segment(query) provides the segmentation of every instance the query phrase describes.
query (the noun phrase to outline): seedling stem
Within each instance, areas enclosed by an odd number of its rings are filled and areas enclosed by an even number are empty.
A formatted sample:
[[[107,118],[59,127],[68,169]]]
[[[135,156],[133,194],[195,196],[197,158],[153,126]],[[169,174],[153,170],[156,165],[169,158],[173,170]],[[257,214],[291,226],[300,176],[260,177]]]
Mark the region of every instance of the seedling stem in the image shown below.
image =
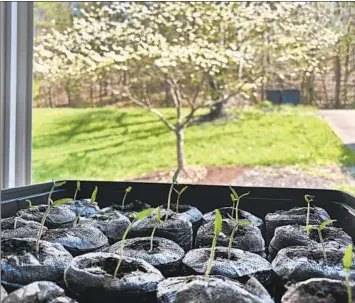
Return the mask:
[[[209,261],[206,270],[205,274],[205,278],[208,279],[210,273],[212,268],[215,255],[215,251],[217,240],[217,238],[219,234],[222,230],[222,217],[220,211],[217,209],[216,208],[215,215],[215,220],[214,233],[214,237],[212,243],[211,251]]]
[[[58,200],[54,202],[52,201],[51,197],[53,192],[56,187],[59,187],[65,184],[67,182],[63,181],[65,182],[55,183],[57,182],[53,181],[53,185],[48,197],[48,205],[46,210],[43,216],[41,221],[41,225],[37,236],[36,245],[36,251],[37,255],[39,252],[39,248],[40,240],[42,235],[45,222],[48,215],[52,207],[56,207],[63,204],[67,203],[73,199],[69,198],[66,198]]]
[[[155,208],[150,208],[142,211],[135,215],[133,214],[131,215],[135,217],[134,218],[132,222],[131,222],[125,231],[121,240],[120,249],[120,254],[119,261],[114,272],[113,277],[114,278],[116,277],[123,260],[123,254],[125,242],[125,238],[126,239],[128,234],[132,227],[135,222],[142,219],[150,214],[154,209]]]
[[[85,210],[92,204],[96,206],[98,204],[95,202],[98,190],[98,188],[96,185],[95,187],[91,197],[90,201],[87,206],[84,207],[81,211],[76,217],[74,221],[74,227],[76,226],[79,220],[82,213],[84,213]]]
[[[186,186],[184,187],[179,191],[174,188],[174,190],[177,194],[178,195],[176,205],[176,213],[179,213],[179,204],[180,198],[182,194],[188,187],[189,186]]]
[[[124,208],[124,206],[127,195],[132,189],[132,187],[130,186],[126,188],[124,196],[122,202],[122,211]]]
[[[75,189],[75,191],[73,200],[76,201],[78,191],[80,191],[80,181],[77,181],[76,191]]]
[[[314,196],[310,195],[305,195],[304,198],[307,204],[307,211],[306,222],[306,226],[310,225],[309,224],[310,218],[310,203],[314,201],[313,200]],[[307,231],[307,236],[309,235],[309,231]]]
[[[168,197],[167,206],[167,210],[164,222],[167,220],[169,215],[171,203],[171,197],[173,189],[175,184],[177,184],[177,180],[180,169],[177,169],[177,170],[174,174],[172,179],[172,183],[169,190]]]
[[[318,226],[310,225],[305,226],[304,230],[305,229],[308,233],[312,230],[315,229],[318,231],[319,238],[322,245],[323,255],[325,263],[327,263],[327,258],[324,241],[322,234],[322,230],[328,225],[334,222],[336,222],[336,220],[329,220],[325,221]]]

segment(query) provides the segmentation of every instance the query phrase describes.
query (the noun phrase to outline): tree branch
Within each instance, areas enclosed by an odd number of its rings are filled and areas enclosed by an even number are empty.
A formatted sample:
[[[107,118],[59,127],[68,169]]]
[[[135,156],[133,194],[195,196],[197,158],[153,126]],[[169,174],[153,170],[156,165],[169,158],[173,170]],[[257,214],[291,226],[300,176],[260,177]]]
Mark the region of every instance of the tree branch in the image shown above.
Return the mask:
[[[176,131],[176,127],[167,120],[163,115],[163,114],[156,109],[140,101],[134,97],[132,95],[129,90],[129,88],[125,87],[124,90],[127,95],[127,96],[132,102],[145,109],[153,113],[157,116],[158,116],[160,120],[164,123],[166,127],[175,132]]]

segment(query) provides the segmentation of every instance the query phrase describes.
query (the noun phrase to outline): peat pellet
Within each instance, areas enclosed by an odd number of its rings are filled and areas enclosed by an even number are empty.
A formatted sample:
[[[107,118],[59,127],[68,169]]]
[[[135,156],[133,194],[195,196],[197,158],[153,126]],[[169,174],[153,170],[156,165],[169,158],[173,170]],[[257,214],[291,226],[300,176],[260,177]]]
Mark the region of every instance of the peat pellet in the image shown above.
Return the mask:
[[[164,209],[161,209],[161,217],[165,224],[161,224],[157,227],[155,235],[158,237],[166,238],[173,241],[183,248],[185,252],[189,251],[192,247],[193,235],[192,225],[187,218],[183,216],[172,211],[170,211],[167,219],[165,218],[168,212]],[[156,219],[156,214],[157,210],[156,209],[151,213],[145,217],[141,220],[137,221],[133,224],[132,228],[128,235],[128,237],[132,238],[137,237],[149,237],[151,234],[154,227],[157,226]]]
[[[116,243],[116,242],[121,240],[124,233],[131,221],[125,216],[121,214],[117,211],[111,210],[112,211],[105,210],[101,210],[99,214],[90,215],[88,218],[82,218],[79,223],[80,226],[91,226],[96,228],[100,230],[108,239],[110,244]]]
[[[274,271],[280,278],[284,284],[288,281],[297,282],[313,278],[345,279],[345,274],[343,268],[343,263],[344,249],[326,249],[327,262],[325,262],[324,257],[323,250],[317,247],[315,248],[298,246],[296,247],[289,247],[280,250],[272,263],[272,267]],[[355,257],[353,257],[353,264],[350,271],[350,279],[355,279]]]
[[[288,287],[287,291],[282,298],[281,303],[308,303],[310,302],[315,303],[348,303],[348,297],[346,285],[344,281],[342,281],[324,278],[313,278],[308,280],[297,283]],[[355,286],[354,282],[351,282],[352,296],[352,302],[355,302]]]
[[[7,218],[1,219],[1,239],[24,238],[36,238],[38,234],[41,225],[39,222],[33,221],[24,220],[23,218],[19,217],[11,217]],[[43,229],[44,233],[47,229],[44,225]]]
[[[254,226],[258,227],[263,233],[264,229],[264,223],[262,219],[257,217],[250,213],[239,208],[238,213],[238,219],[242,221],[248,221],[252,222]],[[229,219],[233,212],[233,217],[235,217],[235,214],[232,207],[221,207],[223,208],[219,208],[219,210],[221,214],[223,219]],[[205,222],[214,221],[215,219],[215,210],[212,211],[207,213],[203,215],[203,219]]]
[[[304,230],[304,226],[296,225],[288,225],[284,226],[277,227],[275,231],[274,236],[270,242],[269,247],[269,259],[273,260],[277,254],[280,249],[293,246],[305,246],[314,247],[319,246],[321,249],[321,245],[318,232],[317,230],[312,230],[307,236],[307,232]],[[327,227],[322,230],[322,235],[324,240],[324,244],[326,248],[330,248],[339,249],[347,247],[350,244],[352,244],[352,238],[340,228],[332,227]]]
[[[260,229],[255,226],[251,224],[249,225],[239,225],[237,230],[234,234],[233,242],[232,243],[232,247],[257,254],[265,258],[265,242],[262,236]],[[214,221],[210,221],[204,224],[199,228],[196,236],[195,245],[196,248],[207,247],[211,247],[212,242],[214,237]],[[230,219],[223,219],[222,224],[222,232],[218,235],[217,240],[217,246],[221,246],[228,247],[230,238],[232,231],[235,226],[234,222]]]
[[[123,257],[117,276],[113,277],[115,269],[120,258],[118,254],[97,252],[98,253],[90,253],[75,257],[70,263],[65,271],[64,277],[67,287],[73,292],[78,294],[78,301],[87,303],[96,302],[128,302],[132,303],[141,302],[154,302],[156,299],[156,291],[158,283],[164,279],[163,275],[155,268],[143,260],[133,258]]]
[[[231,280],[225,277],[217,276],[211,276],[206,279],[204,276],[186,276],[182,277],[174,277],[166,279],[158,284],[157,297],[159,303],[184,303],[188,302],[199,303],[269,303],[273,302],[273,301],[269,294],[256,278],[250,277],[243,283]]]
[[[140,237],[138,238],[126,239],[124,242],[124,246],[123,255],[127,257],[137,258],[142,259],[157,268],[165,277],[174,276],[181,274],[181,268],[182,260],[185,254],[183,249],[179,245],[172,241],[161,237],[154,237],[153,242],[153,250],[150,251],[151,246],[150,237]],[[122,240],[109,247],[107,251],[111,253],[115,253],[120,254]]]
[[[82,199],[80,200],[74,200],[65,204],[65,205],[77,215],[79,215],[85,217],[95,214],[98,214],[100,211],[99,207],[94,205],[95,204],[91,203],[91,199]]]
[[[5,296],[6,298],[8,294],[4,287],[1,285],[0,286],[0,302],[5,299]]]
[[[247,276],[252,275],[256,278],[268,289],[272,289],[273,277],[273,272],[271,264],[265,259],[259,255],[233,248],[231,250],[231,258],[228,259],[228,247],[216,247],[215,252],[215,257],[210,274],[224,276],[236,280],[245,278]],[[194,274],[201,275],[205,273],[210,258],[211,248],[201,248],[189,251],[183,259],[183,270],[186,275],[190,275]]]
[[[188,220],[192,225],[194,231],[196,232],[201,224],[203,220],[203,215],[198,208],[195,207],[190,205],[180,204],[179,205],[177,210],[177,204],[171,204],[171,210],[186,217]],[[167,208],[167,204],[166,204],[162,206],[163,210]]]
[[[98,229],[92,226],[76,226],[75,228],[55,229],[50,229],[43,235],[42,239],[51,242],[60,244],[74,256],[75,256],[91,252],[100,251],[107,247],[109,245],[107,237]]]
[[[5,239],[1,241],[2,256],[1,257],[1,281],[4,285],[8,285],[11,287],[17,288],[30,283],[43,280],[59,283],[63,282],[63,274],[65,269],[72,259],[71,255],[61,244],[53,243],[41,240],[39,243],[39,255],[36,251],[36,239],[26,238],[16,238],[12,239]]]
[[[141,211],[152,207],[148,204],[138,200],[133,200],[135,201],[130,201],[123,206],[120,204],[111,204],[113,205],[106,208],[104,209],[108,211],[116,210],[120,212],[120,213],[124,215],[131,220],[133,220],[133,216]]]
[[[65,296],[64,290],[52,282],[46,281],[38,281],[27,285],[11,293],[4,299],[1,297],[3,303],[56,303],[77,303],[75,300]]]
[[[45,222],[45,226],[49,228],[64,228],[73,226],[73,223],[77,215],[65,205],[60,206],[51,208]],[[17,216],[21,216],[24,220],[30,220],[38,222],[42,222],[41,221],[47,209],[48,205],[38,205],[37,208],[30,209],[23,209],[17,212]]]
[[[305,226],[306,224],[307,211],[307,207],[296,207],[298,208],[293,208],[289,210],[280,210],[272,213],[268,213],[265,217],[266,229],[267,243],[268,245],[274,234],[275,229],[280,226],[291,225],[296,225],[296,224]],[[317,207],[310,207],[310,216],[309,225],[318,225],[325,221],[329,220],[330,218],[328,214],[324,209]]]

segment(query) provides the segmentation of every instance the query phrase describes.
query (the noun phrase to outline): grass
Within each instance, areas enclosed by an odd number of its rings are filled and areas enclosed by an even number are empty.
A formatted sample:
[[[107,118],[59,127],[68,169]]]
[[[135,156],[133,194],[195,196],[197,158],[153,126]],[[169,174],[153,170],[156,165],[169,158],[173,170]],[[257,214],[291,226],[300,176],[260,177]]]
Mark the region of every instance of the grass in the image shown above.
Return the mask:
[[[33,182],[41,182],[56,179],[83,179],[120,180],[137,176],[148,172],[176,167],[176,157],[175,136],[152,114],[140,109],[130,108],[119,109],[115,108],[77,109],[59,108],[55,109],[34,109],[33,126]],[[339,138],[335,136],[327,123],[313,115],[312,111],[299,109],[294,111],[265,113],[260,110],[253,109],[237,112],[237,119],[227,122],[214,122],[189,127],[185,133],[185,158],[188,165],[222,166],[227,165],[243,166],[266,165],[291,165],[310,166],[338,164],[355,164],[355,155],[348,149],[343,147]],[[174,113],[173,109],[164,109],[163,112],[173,121]]]

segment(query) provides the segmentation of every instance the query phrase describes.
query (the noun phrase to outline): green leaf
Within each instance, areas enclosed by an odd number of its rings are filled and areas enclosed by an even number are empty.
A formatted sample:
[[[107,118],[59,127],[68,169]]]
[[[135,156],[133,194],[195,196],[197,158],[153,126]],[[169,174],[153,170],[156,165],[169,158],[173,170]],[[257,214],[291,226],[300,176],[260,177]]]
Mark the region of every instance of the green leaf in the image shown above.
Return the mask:
[[[146,209],[140,212],[135,216],[135,220],[140,220],[147,216],[154,211],[154,208],[148,208],[150,209]]]
[[[182,188],[179,194],[181,195],[188,187],[189,186],[186,186]]]
[[[237,224],[242,225],[249,225],[254,223],[250,221],[242,221],[244,220],[238,222],[240,223]]]
[[[158,222],[162,221],[160,220],[161,216],[161,210],[159,206],[157,209],[156,218],[157,222]]]
[[[233,196],[234,194],[235,199],[237,199],[238,195],[236,191],[235,191],[231,185],[229,185],[230,191],[231,189]]]
[[[130,191],[131,193],[132,187],[130,186],[126,188],[125,192],[129,193]]]
[[[80,181],[77,181],[77,185],[76,186],[77,190],[80,190]]]
[[[174,183],[178,182],[177,181],[178,176],[180,171],[180,169],[177,169],[173,176],[172,181]]]
[[[249,192],[245,193],[241,195],[240,195],[239,199],[240,199],[244,197],[249,195],[250,194],[250,190]]]
[[[346,249],[344,255],[343,260],[343,264],[344,268],[350,270],[350,269],[352,265],[353,252],[353,248],[352,244],[349,244]]]
[[[217,209],[216,208],[215,215],[215,235],[218,235],[222,230],[222,216],[219,210]]]
[[[235,196],[233,196],[235,195],[231,193],[230,196],[232,201],[235,202],[233,201],[237,200]]]
[[[57,207],[57,206],[65,204],[71,201],[73,201],[73,199],[71,198],[65,198],[58,200],[54,201],[52,205],[53,207]]]
[[[307,193],[304,197],[305,201],[309,204],[309,203],[313,202],[313,198],[315,198],[315,197],[311,195],[307,195]]]
[[[338,221],[336,220],[327,220],[320,224],[319,229],[321,231],[327,226],[332,223]]]
[[[64,182],[60,182],[58,183],[54,182],[54,187],[59,187],[67,183],[65,182],[67,181],[62,181]]]
[[[91,203],[95,202],[98,190],[98,188],[96,185],[95,188],[91,196],[91,198],[90,202],[93,202]]]
[[[311,225],[308,225],[304,227],[304,230],[309,232],[313,230],[313,229],[317,229],[315,227]]]

